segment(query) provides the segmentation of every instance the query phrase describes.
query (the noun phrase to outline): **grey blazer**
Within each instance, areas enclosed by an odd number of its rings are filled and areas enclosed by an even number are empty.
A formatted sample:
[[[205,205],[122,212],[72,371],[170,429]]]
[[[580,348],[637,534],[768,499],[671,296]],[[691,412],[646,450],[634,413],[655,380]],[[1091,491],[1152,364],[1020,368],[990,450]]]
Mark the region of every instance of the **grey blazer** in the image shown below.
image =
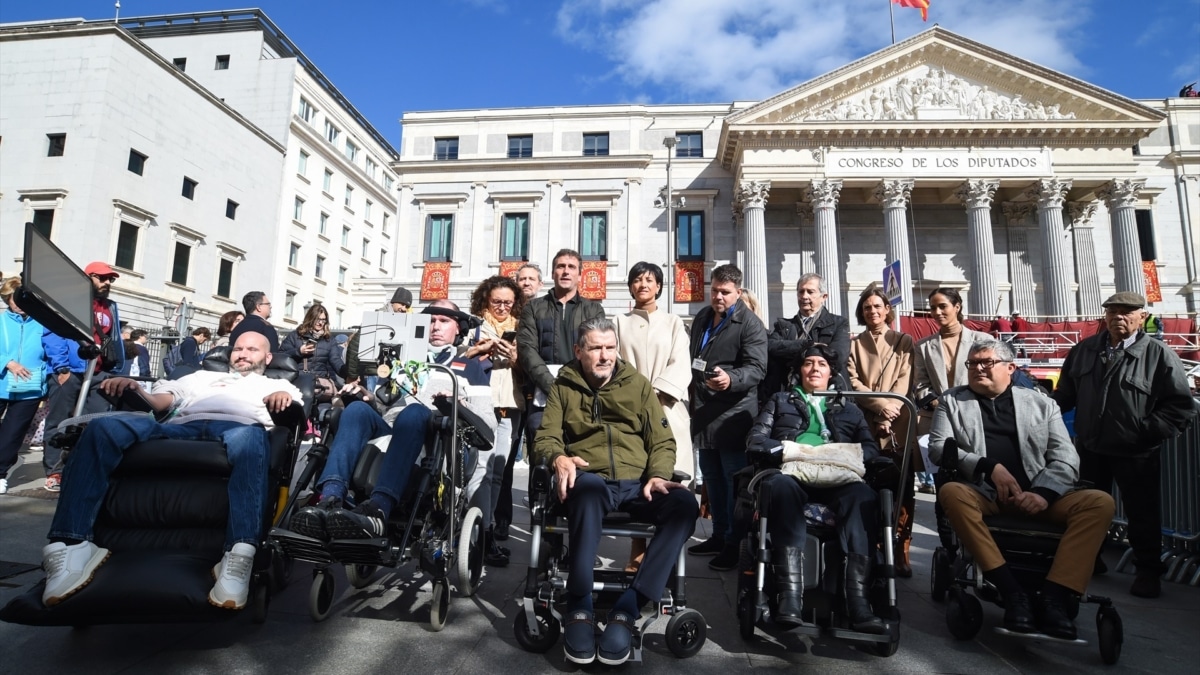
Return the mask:
[[[913,371],[914,398],[918,401],[931,393],[940,395],[952,387],[967,384],[967,370],[965,366],[970,347],[974,342],[985,339],[992,339],[989,335],[963,327],[959,347],[955,361],[955,382],[948,382],[946,365],[944,360],[940,334],[935,333],[920,340],[914,346]]]
[[[1024,470],[1034,488],[1043,487],[1061,495],[1073,489],[1079,477],[1079,457],[1069,437],[1056,401],[1032,389],[1012,387],[1017,428],[1017,434]],[[968,476],[973,476],[980,458],[987,455],[982,419],[977,399],[968,387],[962,385],[944,393],[934,414],[929,444],[929,458],[940,466],[946,439],[954,437],[958,444],[959,468]],[[996,498],[995,488],[981,479],[972,484],[991,500]]]

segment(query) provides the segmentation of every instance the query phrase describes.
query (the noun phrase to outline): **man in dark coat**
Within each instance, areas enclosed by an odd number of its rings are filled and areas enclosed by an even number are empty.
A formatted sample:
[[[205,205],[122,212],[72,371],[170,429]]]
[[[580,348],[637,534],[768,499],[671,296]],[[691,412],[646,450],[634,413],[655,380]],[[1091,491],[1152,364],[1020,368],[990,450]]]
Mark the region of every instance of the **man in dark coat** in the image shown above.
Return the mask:
[[[819,274],[811,273],[802,276],[797,283],[798,312],[793,318],[777,320],[768,340],[768,369],[759,393],[760,401],[765,401],[775,393],[786,389],[790,367],[807,348],[814,344],[828,344],[834,360],[834,388],[849,389],[849,379],[845,369],[850,350],[850,333],[848,319],[830,312],[823,307],[828,295],[824,280]]]
[[[688,549],[692,555],[716,555],[709,568],[719,570],[734,569],[738,560],[737,542],[733,541],[733,475],[746,465],[745,450],[746,437],[758,411],[757,391],[767,367],[767,334],[762,322],[739,301],[743,274],[735,265],[721,265],[713,270],[710,287],[711,304],[698,313],[691,327],[690,345],[693,373],[690,401],[693,434],[713,519],[713,534],[709,539]]]

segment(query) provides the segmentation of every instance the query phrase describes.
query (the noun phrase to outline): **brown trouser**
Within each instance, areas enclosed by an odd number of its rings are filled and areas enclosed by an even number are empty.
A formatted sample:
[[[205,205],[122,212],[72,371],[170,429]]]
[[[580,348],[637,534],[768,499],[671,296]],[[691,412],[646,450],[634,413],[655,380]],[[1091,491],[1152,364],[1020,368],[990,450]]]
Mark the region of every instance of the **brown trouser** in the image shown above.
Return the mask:
[[[1098,490],[1078,490],[1063,495],[1044,511],[1032,516],[990,500],[970,485],[963,483],[947,483],[938,490],[938,498],[962,543],[974,558],[981,572],[987,572],[1006,563],[982,518],[1002,513],[1065,525],[1066,531],[1061,538],[1047,580],[1083,594],[1093,571],[1095,559],[1110,526],[1114,511],[1114,502],[1110,496]]]

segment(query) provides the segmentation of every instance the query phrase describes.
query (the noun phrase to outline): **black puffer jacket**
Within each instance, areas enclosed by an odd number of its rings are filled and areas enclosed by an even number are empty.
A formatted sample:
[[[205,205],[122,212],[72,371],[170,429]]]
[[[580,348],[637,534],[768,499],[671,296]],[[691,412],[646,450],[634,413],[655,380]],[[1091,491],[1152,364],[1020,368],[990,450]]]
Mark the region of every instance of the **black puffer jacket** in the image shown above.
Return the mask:
[[[810,423],[810,413],[808,407],[796,392],[778,392],[768,399],[756,419],[747,440],[747,450],[762,452],[784,440],[793,441],[807,429]],[[861,410],[851,401],[827,400],[827,408],[825,412],[825,423],[831,434],[831,442],[862,444],[864,462],[879,456],[879,447],[872,435]]]
[[[569,302],[573,307],[568,326],[564,319],[566,310],[551,291],[525,304],[518,325],[518,361],[526,377],[526,383],[535,385],[548,394],[555,380],[546,364],[565,364],[575,358],[569,346],[574,344],[580,325],[593,318],[602,318],[606,315],[600,303],[576,295]]]
[[[300,347],[306,342],[296,329],[286,337],[280,347],[279,351],[287,354],[295,360],[300,367],[301,372],[308,371],[327,378],[337,381],[345,366],[340,347],[331,336],[318,340],[315,346],[315,350],[311,356],[305,357],[300,352]]]

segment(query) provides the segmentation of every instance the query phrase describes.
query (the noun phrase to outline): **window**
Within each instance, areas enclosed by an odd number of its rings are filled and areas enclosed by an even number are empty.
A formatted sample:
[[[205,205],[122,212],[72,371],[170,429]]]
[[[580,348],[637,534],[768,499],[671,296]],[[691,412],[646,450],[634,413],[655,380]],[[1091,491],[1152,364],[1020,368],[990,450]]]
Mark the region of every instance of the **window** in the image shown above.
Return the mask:
[[[454,160],[458,159],[458,137],[452,138],[435,138],[435,147],[434,160]]]
[[[677,260],[685,260],[700,261],[704,260],[704,237],[703,212],[676,212],[677,240]]]
[[[369,177],[374,180],[376,177],[377,166],[376,162],[372,159],[368,157],[365,161],[365,170]]]
[[[299,197],[295,197],[294,204],[293,219],[296,221],[302,221],[303,217],[303,208],[305,201]]]
[[[333,176],[333,172],[327,169],[324,172],[322,188],[328,194],[331,190],[331,185]]]
[[[310,124],[316,113],[316,110],[306,98],[300,97],[298,109],[298,115],[306,122]]]
[[[177,57],[179,58],[174,58],[172,62],[174,67],[181,72],[185,72],[186,70],[187,59],[182,57]]]
[[[370,225],[371,213],[373,204],[371,200],[366,200],[364,208],[364,218]]]
[[[36,209],[33,213],[33,218],[32,222],[35,230],[47,238],[51,238],[55,209]]]
[[[345,156],[352,162],[356,161],[359,150],[358,146],[347,138],[345,145]]]
[[[181,193],[183,197],[193,201],[198,182],[185,176],[183,179],[183,183]]]
[[[382,225],[381,229],[386,233],[387,228],[389,223],[389,215],[386,211],[382,215]]]
[[[129,171],[139,175],[143,175],[145,163],[148,158],[147,156],[131,148],[129,155],[128,165],[127,167]]]
[[[583,156],[607,156],[609,153],[609,133],[602,133],[586,134],[583,135]]]
[[[329,218],[329,215],[323,212],[319,216],[319,226],[318,233],[324,235],[327,231],[327,226]]]
[[[226,54],[227,55],[217,55],[215,61],[215,70],[228,70],[230,65],[230,55]]]
[[[236,212],[239,205],[238,203],[232,200],[227,200],[227,202],[225,214],[227,219],[234,220],[236,217]]]
[[[523,261],[528,259],[529,233],[529,213],[517,213],[515,214],[505,214],[502,223],[500,260],[505,261]]]
[[[118,268],[133,269],[135,264],[139,232],[139,228],[131,223],[122,221],[119,228],[115,263]]]
[[[222,258],[219,264],[217,290],[217,295],[226,298],[231,297],[231,293],[233,270],[234,261],[226,258]]]
[[[394,179],[389,175],[385,174],[383,178],[384,189],[390,192],[393,188],[394,183]]]
[[[345,281],[347,270],[347,268],[343,266],[339,266],[338,270],[337,279],[337,284],[339,288],[345,288]]]
[[[348,249],[348,243],[350,231],[350,227],[345,225],[342,227],[341,246]]]
[[[299,244],[293,242],[289,244],[288,266],[294,268],[298,268],[300,251],[301,248]]]
[[[580,245],[579,250],[583,260],[606,260],[607,252],[607,212],[586,212],[581,214],[580,221]]]
[[[381,248],[379,258],[379,267],[382,269],[386,269],[386,263],[387,251]]]
[[[336,326],[339,328],[345,324],[343,322],[344,318],[344,308],[336,308],[335,313],[337,322]]]
[[[293,316],[295,307],[295,303],[296,293],[293,291],[285,291],[284,316],[289,318]]]
[[[329,120],[325,120],[325,136],[328,142],[335,145],[341,132]]]
[[[320,255],[317,255],[314,270],[314,276],[319,279],[323,276],[324,265],[326,258]]]
[[[306,174],[308,160],[310,156],[306,151],[302,150],[299,153],[297,172],[302,176]]]
[[[427,222],[425,260],[432,262],[446,262],[451,261],[453,229],[453,215],[430,215]]]
[[[363,237],[361,244],[361,257],[364,259],[368,259],[369,247],[369,239]]]
[[[508,158],[529,158],[533,156],[533,138],[532,135],[508,136]]]
[[[60,157],[64,155],[65,151],[66,133],[58,133],[56,134],[47,134],[48,142],[48,146],[47,157]]]
[[[182,242],[175,242],[174,256],[172,264],[171,282],[181,286],[187,286],[191,247],[187,244]]]
[[[1135,215],[1139,245],[1142,261],[1153,261],[1157,259],[1157,254],[1152,211],[1144,209],[1137,209]]]
[[[354,189],[351,185],[347,185],[345,191],[344,201],[344,205],[348,208],[352,208],[352,201]]]
[[[678,134],[677,138],[676,153],[676,158],[696,158],[703,157],[703,149],[702,134],[699,132],[686,132]]]

